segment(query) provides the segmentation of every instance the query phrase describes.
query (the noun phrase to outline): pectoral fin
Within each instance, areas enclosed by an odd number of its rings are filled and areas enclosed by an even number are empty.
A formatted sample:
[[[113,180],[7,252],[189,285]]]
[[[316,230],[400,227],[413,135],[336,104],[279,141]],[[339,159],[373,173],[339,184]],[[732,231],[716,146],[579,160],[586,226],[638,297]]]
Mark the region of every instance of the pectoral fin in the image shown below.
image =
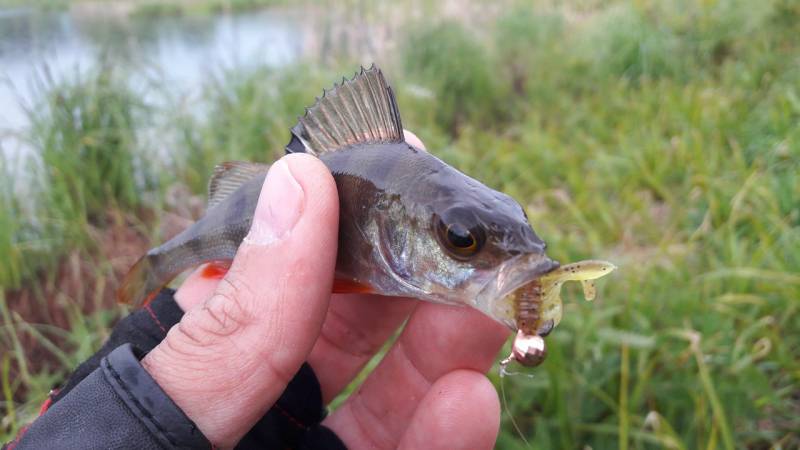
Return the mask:
[[[334,280],[332,291],[334,293],[375,293],[374,289],[370,285],[353,280],[339,279],[338,278]]]

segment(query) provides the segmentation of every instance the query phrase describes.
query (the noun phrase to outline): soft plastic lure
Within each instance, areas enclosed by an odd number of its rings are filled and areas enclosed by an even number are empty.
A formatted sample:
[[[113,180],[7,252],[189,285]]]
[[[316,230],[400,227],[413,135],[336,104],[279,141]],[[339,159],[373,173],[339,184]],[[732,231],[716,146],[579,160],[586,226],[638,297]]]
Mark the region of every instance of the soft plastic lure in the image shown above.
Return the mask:
[[[515,361],[526,366],[535,366],[541,363],[547,354],[544,339],[561,320],[563,313],[563,303],[560,295],[563,284],[568,281],[577,281],[582,284],[584,296],[587,301],[593,301],[596,296],[595,280],[612,272],[617,267],[610,262],[597,260],[586,260],[559,267],[522,286],[511,294],[511,303],[517,305],[516,317],[517,321],[517,335],[513,343],[511,355],[502,362],[503,366]]]

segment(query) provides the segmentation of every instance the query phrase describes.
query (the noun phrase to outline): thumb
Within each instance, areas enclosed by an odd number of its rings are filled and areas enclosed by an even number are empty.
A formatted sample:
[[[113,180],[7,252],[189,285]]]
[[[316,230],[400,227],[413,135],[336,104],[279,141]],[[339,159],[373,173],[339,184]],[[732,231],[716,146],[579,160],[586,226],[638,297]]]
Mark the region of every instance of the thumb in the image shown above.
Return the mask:
[[[189,310],[161,343],[142,360],[143,366],[172,399],[216,447],[233,447],[279,397],[310,351],[319,333],[329,302],[335,261],[338,225],[338,200],[335,184],[327,168],[317,159],[307,155],[289,155],[274,163],[267,174],[254,215],[250,231],[239,248],[230,269],[208,301]]]

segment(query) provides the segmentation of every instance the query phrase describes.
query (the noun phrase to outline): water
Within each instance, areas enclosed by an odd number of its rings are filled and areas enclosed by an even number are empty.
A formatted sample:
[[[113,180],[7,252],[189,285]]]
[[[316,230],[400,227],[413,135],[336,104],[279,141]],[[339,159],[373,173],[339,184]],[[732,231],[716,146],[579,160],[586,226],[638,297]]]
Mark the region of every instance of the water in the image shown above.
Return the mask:
[[[29,7],[0,7],[0,155],[24,156],[28,147],[20,140],[28,123],[23,105],[33,106],[37,95],[36,80],[41,80],[45,74],[55,80],[69,79],[93,67],[107,53],[115,64],[124,64],[132,82],[147,82],[154,77],[174,95],[193,95],[210,76],[225,67],[271,66],[278,67],[289,65],[301,59],[323,64],[346,60],[368,65],[374,62],[383,66],[397,57],[398,41],[406,32],[407,23],[430,17],[453,18],[467,22],[475,20],[470,26],[479,30],[492,19],[499,9],[480,2],[410,0],[406,2],[323,2],[315,7],[301,6],[275,7],[236,14],[138,18],[130,13],[136,2],[94,2],[88,0],[73,3],[66,11],[50,11]],[[160,95],[144,88],[145,95]]]
[[[18,137],[27,125],[23,104],[32,105],[37,93],[35,80],[47,73],[57,80],[72,77],[92,67],[104,52],[112,55],[115,63],[130,64],[141,78],[153,72],[176,89],[189,94],[198,90],[208,75],[223,66],[265,65],[279,67],[299,59],[314,48],[306,37],[309,24],[307,16],[296,10],[270,9],[238,14],[222,14],[213,16],[136,19],[119,10],[105,4],[96,7],[86,6],[63,11],[43,11],[27,7],[0,9],[0,142],[5,152],[18,153],[22,145]]]

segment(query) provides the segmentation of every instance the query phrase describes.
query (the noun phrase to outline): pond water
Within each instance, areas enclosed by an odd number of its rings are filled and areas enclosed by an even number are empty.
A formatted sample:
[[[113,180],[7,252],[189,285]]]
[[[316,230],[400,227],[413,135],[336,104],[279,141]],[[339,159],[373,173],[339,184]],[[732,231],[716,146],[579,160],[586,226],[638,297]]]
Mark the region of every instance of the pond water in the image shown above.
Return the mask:
[[[214,69],[221,66],[262,65],[281,66],[300,58],[307,50],[307,41],[303,39],[305,25],[301,14],[295,11],[279,10],[262,10],[244,14],[146,19],[132,19],[120,11],[73,8],[68,11],[42,11],[31,8],[0,9],[0,134],[8,137],[26,126],[26,119],[22,105],[31,103],[36,93],[36,80],[47,74],[57,80],[72,76],[94,65],[105,51],[116,61],[130,62],[140,67],[149,67],[173,85],[188,92],[198,87]]]
[[[68,10],[43,10],[32,7],[0,7],[0,154],[21,155],[27,150],[20,138],[28,123],[23,105],[32,105],[37,95],[37,82],[47,77],[56,80],[68,79],[94,67],[104,54],[115,64],[125,64],[133,82],[145,82],[154,78],[168,86],[171,94],[190,95],[222,68],[257,66],[285,66],[301,59],[325,63],[340,60],[384,64],[388,58],[396,57],[398,39],[405,34],[407,23],[431,17],[486,20],[491,9],[481,2],[409,0],[402,2],[324,2],[316,6],[273,7],[241,13],[225,13],[168,17],[138,17],[130,12],[136,2],[114,2],[85,0],[73,3]]]

